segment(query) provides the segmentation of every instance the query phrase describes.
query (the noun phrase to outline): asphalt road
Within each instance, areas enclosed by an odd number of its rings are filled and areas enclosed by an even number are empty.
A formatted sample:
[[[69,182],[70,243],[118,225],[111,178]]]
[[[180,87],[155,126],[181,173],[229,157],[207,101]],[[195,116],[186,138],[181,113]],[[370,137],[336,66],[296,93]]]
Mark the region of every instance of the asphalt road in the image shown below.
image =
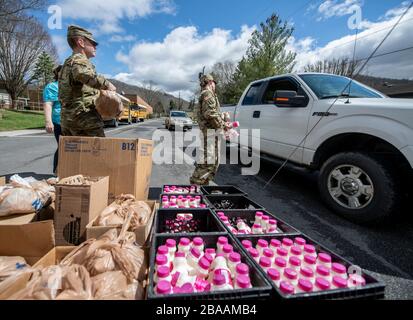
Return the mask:
[[[252,198],[283,220],[350,261],[356,265],[373,272],[387,284],[386,298],[413,299],[413,220],[408,207],[394,223],[381,226],[369,227],[359,226],[340,218],[323,205],[318,194],[315,174],[304,174],[285,170],[265,189],[265,184],[278,167],[273,163],[261,161],[261,170],[257,176],[241,176],[240,165],[222,165],[215,180],[217,184],[235,185],[245,191]],[[0,137],[0,175],[18,172],[50,173],[52,165],[52,158],[56,145],[53,137],[45,134],[27,136],[11,137]],[[154,165],[150,186],[159,187],[164,184],[187,184],[194,167],[189,164],[176,165]],[[121,127],[107,130],[107,135],[112,137],[151,138],[156,129],[164,129],[160,120],[152,120],[141,124]],[[171,147],[166,153],[174,151]]]

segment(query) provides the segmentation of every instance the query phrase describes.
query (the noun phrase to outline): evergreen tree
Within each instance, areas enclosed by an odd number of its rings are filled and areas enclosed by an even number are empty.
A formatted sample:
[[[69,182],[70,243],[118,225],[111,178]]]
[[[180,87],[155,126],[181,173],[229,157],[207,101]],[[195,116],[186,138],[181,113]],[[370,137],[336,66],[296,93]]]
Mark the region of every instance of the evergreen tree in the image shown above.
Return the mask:
[[[51,55],[50,56],[47,52],[43,51],[39,56],[35,65],[34,72],[33,80],[37,80],[39,84],[40,87],[43,87],[54,80],[54,76],[53,72],[54,66],[54,60]]]
[[[238,64],[231,82],[228,86],[226,91],[223,95],[225,100],[229,103],[236,103],[249,83],[255,80],[268,77],[291,72],[295,64],[295,60],[296,54],[286,50],[286,46],[294,30],[294,29],[280,19],[276,14],[272,14],[265,22],[260,24],[260,28],[252,34],[246,54]]]

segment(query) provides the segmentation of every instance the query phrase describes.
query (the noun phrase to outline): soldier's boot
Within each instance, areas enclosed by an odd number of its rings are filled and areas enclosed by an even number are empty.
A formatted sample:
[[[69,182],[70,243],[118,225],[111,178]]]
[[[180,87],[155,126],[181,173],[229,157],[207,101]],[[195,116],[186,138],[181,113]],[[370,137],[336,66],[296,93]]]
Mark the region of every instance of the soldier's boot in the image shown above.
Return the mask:
[[[197,165],[191,178],[190,179],[191,184],[204,185],[208,185],[210,181],[213,177],[214,176],[213,165]]]

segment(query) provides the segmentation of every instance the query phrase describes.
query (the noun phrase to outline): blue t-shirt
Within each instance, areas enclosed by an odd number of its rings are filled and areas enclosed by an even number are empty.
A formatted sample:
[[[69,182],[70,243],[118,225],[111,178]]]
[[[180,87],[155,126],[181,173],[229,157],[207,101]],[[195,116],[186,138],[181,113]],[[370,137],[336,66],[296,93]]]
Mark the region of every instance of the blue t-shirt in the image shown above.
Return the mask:
[[[60,125],[60,121],[61,105],[58,99],[58,81],[50,83],[44,88],[43,95],[43,101],[46,102],[52,102],[52,122]]]

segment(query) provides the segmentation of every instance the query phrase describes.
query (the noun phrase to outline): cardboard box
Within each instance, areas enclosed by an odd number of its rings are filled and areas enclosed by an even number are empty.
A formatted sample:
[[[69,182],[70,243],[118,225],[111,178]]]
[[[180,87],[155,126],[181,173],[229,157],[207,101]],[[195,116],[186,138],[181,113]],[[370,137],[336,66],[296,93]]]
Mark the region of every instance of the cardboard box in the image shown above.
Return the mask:
[[[140,246],[144,246],[150,235],[154,219],[156,208],[156,201],[145,201],[150,207],[152,209],[151,216],[148,221],[146,225],[139,227],[134,231],[136,238],[136,243]],[[117,226],[93,226],[94,222],[95,222],[96,218],[86,226],[86,235],[87,239],[95,238],[95,240],[111,229],[116,228],[119,232],[122,227],[121,225]]]
[[[6,183],[6,178],[4,177],[0,177],[0,186],[4,186]]]
[[[152,161],[153,141],[149,140],[141,139],[98,138],[94,137],[61,137],[59,147],[59,160],[58,173],[59,177],[67,177],[79,174],[91,176],[110,176],[109,195],[109,203],[113,202],[116,196],[123,194],[132,194],[139,200],[146,200],[148,196],[150,179],[152,168]]]
[[[68,254],[74,250],[75,250],[75,247],[71,246],[58,246],[52,249],[39,260],[34,266],[35,267],[46,267],[54,265],[58,265]]]
[[[75,186],[77,185],[56,185],[56,209],[54,219],[56,232],[55,236],[57,245],[62,246],[78,245],[86,239],[86,228],[87,224],[101,213],[103,209],[107,207],[108,201],[109,177],[98,177],[96,178],[88,178],[93,181],[90,185]]]
[[[35,263],[55,246],[54,230],[53,221],[51,220],[38,222],[34,222],[37,216],[36,214],[27,214],[29,215],[17,216],[19,217],[14,216],[0,219],[0,256],[23,256],[29,265],[33,265]]]

